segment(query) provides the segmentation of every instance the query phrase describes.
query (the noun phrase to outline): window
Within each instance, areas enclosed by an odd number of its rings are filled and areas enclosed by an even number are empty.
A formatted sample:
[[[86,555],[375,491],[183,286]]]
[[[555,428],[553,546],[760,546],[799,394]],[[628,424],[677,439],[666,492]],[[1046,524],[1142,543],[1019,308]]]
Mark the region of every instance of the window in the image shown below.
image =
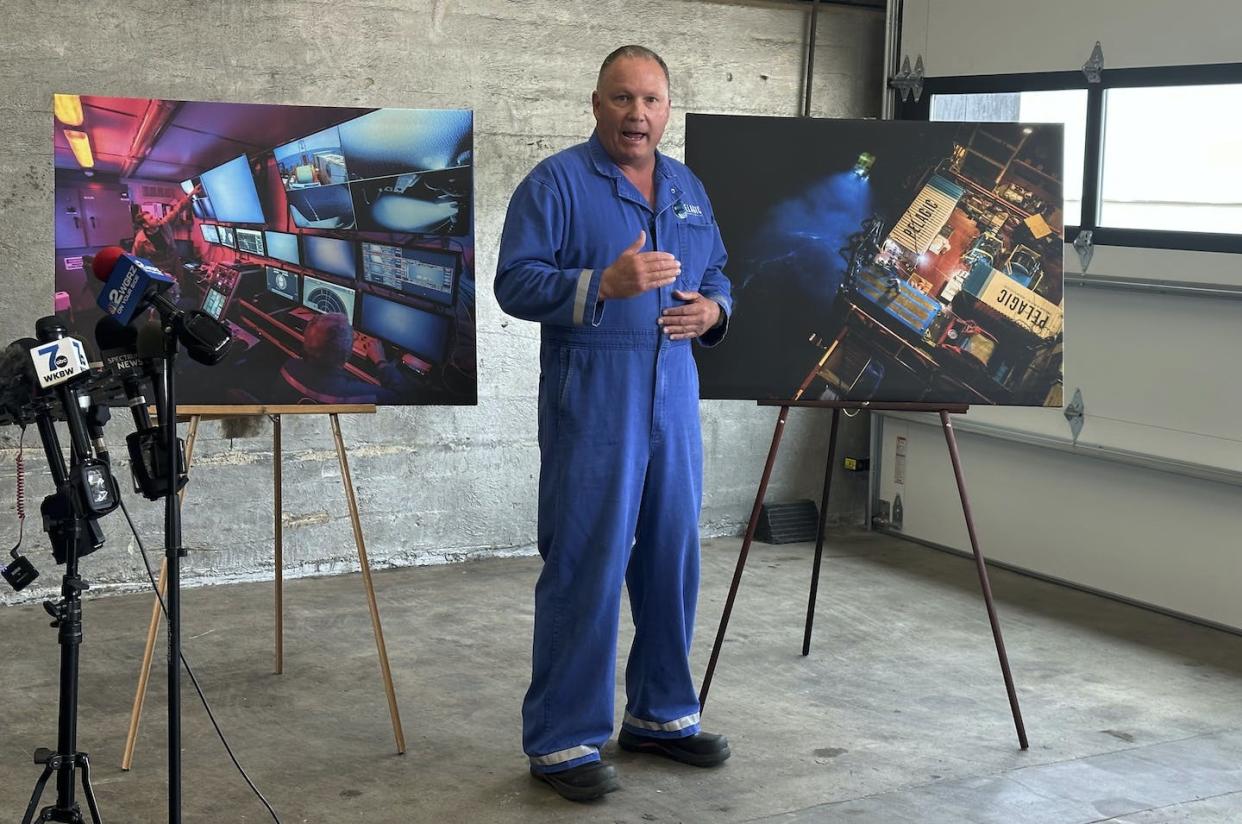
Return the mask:
[[[1057,122],[1065,124],[1065,223],[1069,242],[1082,231],[1091,230],[1094,244],[1242,253],[1242,75],[1242,64],[1103,70],[1100,82],[1090,83],[1082,71],[928,78],[920,100],[899,104],[898,116],[910,119],[995,122],[1000,121]]]
[[[1105,92],[1101,191],[1098,226],[1138,229],[1242,234],[1242,84],[1220,85],[1113,88]]]

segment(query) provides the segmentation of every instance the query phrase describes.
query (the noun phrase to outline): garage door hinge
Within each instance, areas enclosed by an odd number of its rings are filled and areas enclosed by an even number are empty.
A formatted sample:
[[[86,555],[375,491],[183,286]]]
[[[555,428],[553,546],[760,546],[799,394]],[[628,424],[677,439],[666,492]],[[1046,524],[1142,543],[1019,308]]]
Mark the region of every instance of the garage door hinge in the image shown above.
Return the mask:
[[[920,100],[923,89],[925,72],[922,56],[918,55],[912,71],[908,55],[903,58],[901,70],[888,80],[890,87],[899,91],[902,102],[906,102],[912,94],[915,102]]]
[[[1102,49],[1100,41],[1096,41],[1093,49],[1086,63],[1083,64],[1082,70],[1089,83],[1096,84],[1101,83],[1104,63]]]
[[[1080,388],[1076,388],[1073,398],[1063,413],[1069,424],[1072,435],[1072,439],[1075,445],[1084,424],[1085,411],[1085,407],[1082,393]]]

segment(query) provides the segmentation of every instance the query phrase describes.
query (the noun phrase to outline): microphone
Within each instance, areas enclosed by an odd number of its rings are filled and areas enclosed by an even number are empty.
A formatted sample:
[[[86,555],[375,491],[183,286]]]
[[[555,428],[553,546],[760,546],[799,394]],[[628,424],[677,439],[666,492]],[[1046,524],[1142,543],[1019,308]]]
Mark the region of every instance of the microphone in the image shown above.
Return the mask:
[[[122,385],[137,431],[148,430],[152,426],[144,392],[144,382],[151,377],[138,353],[139,332],[131,326],[124,325],[114,317],[106,316],[99,320],[95,328],[95,340],[101,354],[103,370],[115,377]]]
[[[146,426],[139,423],[139,413],[135,411],[136,431],[126,437],[135,488],[148,499],[153,501],[178,492],[187,484],[188,476],[183,442],[178,438],[177,455],[169,455],[166,431],[158,421],[151,422],[144,400],[141,414]],[[168,410],[169,399],[164,394],[163,371],[169,367],[166,357],[166,345],[164,332],[160,324],[150,320],[135,332],[129,327],[121,327],[134,334],[134,355],[144,375],[151,375],[156,406],[161,416]],[[175,461],[177,481],[170,489],[168,477],[170,466]]]
[[[173,330],[191,358],[205,365],[216,365],[226,356],[232,341],[232,334],[228,327],[202,310],[184,311],[163,295],[176,281],[146,260],[126,253],[118,246],[109,246],[97,253],[91,263],[94,276],[106,284],[97,302],[101,309],[122,324],[129,325],[145,309],[154,307]]]
[[[68,329],[57,316],[47,316],[36,321],[36,336],[41,344],[30,351],[39,390],[45,391],[55,388],[61,403],[70,434],[72,447],[79,456],[86,458],[92,454],[80,401],[80,394],[74,384],[90,374],[90,368],[82,342],[67,336]]]
[[[10,343],[0,354],[0,423],[25,425],[34,419],[38,394],[34,374],[31,352],[41,344],[33,338],[21,338]]]
[[[74,384],[92,377],[82,342],[67,336],[67,326],[57,316],[47,316],[36,321],[36,335],[41,345],[31,351],[38,385],[45,390],[55,387],[68,427],[74,461],[68,481],[81,512],[89,517],[98,517],[112,511],[118,504],[118,491],[106,463],[93,455],[89,428],[81,401],[90,399]],[[54,520],[58,517],[56,506],[64,507],[65,502],[50,504],[51,499],[64,497],[59,489],[56,494],[45,500],[45,516]]]
[[[126,253],[120,246],[110,246],[103,249],[94,256],[92,267],[95,277],[106,284],[97,301],[102,310],[123,324],[129,325],[136,315],[153,305],[164,314],[177,314],[181,311],[170,301],[163,297],[162,293],[174,285],[174,280],[148,261]]]

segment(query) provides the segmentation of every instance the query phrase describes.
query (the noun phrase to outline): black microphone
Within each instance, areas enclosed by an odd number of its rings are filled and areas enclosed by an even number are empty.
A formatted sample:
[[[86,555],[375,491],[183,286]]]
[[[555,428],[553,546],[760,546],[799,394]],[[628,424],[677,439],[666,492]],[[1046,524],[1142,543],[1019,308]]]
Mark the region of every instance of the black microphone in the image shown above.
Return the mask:
[[[72,449],[81,458],[89,458],[92,453],[81,402],[81,391],[74,385],[90,375],[89,366],[81,342],[68,336],[68,327],[57,316],[48,316],[36,320],[36,333],[40,346],[34,350],[36,354],[35,365],[40,382],[45,389],[54,389],[60,400],[70,435]],[[45,354],[47,358],[46,364],[41,360]]]
[[[160,323],[149,321],[136,331],[134,353],[144,374],[150,376],[159,419],[153,424],[144,406],[143,412],[147,425],[128,435],[127,444],[136,488],[147,498],[154,501],[180,491],[188,481],[184,444],[178,438],[177,455],[169,456],[165,429],[157,422],[163,419],[169,401],[164,392],[163,371],[168,368],[165,333]],[[177,476],[175,488],[169,489],[168,478],[170,464],[175,461]]]
[[[146,373],[151,376],[151,383],[157,412],[164,408],[166,401],[163,394],[163,383],[160,379],[166,356],[166,345],[164,332],[161,324],[154,320],[150,320],[138,328],[136,343],[136,353]]]
[[[34,420],[38,395],[31,356],[31,352],[41,345],[38,340],[26,337],[13,341],[0,354],[0,424],[15,424],[26,425]]]
[[[139,332],[130,326],[124,325],[113,317],[105,316],[95,326],[95,339],[101,355],[103,369],[119,381],[124,391],[137,431],[152,429],[144,384],[152,377],[138,351]]]
[[[192,359],[204,365],[211,366],[219,363],[227,355],[232,342],[232,332],[228,327],[202,310],[194,310],[184,314],[177,325],[178,337]]]
[[[61,516],[66,507],[75,509],[86,518],[102,517],[118,505],[119,494],[107,464],[94,456],[83,400],[89,405],[89,397],[77,384],[90,380],[92,376],[81,341],[67,335],[68,327],[57,316],[47,316],[36,321],[36,335],[41,344],[33,350],[36,377],[44,389],[54,389],[61,403],[71,439],[72,462],[66,484],[70,489],[60,489],[44,501],[45,521],[65,523]],[[66,495],[77,499],[72,503]]]

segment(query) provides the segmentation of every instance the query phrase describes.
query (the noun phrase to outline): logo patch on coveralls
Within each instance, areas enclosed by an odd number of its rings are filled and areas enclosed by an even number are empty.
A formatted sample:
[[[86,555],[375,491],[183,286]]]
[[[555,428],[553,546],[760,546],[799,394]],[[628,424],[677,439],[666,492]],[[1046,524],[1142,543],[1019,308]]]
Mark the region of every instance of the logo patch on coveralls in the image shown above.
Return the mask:
[[[672,209],[677,218],[683,220],[690,216],[694,216],[703,217],[702,209],[697,205],[691,204],[687,204],[679,200],[673,204]]]

